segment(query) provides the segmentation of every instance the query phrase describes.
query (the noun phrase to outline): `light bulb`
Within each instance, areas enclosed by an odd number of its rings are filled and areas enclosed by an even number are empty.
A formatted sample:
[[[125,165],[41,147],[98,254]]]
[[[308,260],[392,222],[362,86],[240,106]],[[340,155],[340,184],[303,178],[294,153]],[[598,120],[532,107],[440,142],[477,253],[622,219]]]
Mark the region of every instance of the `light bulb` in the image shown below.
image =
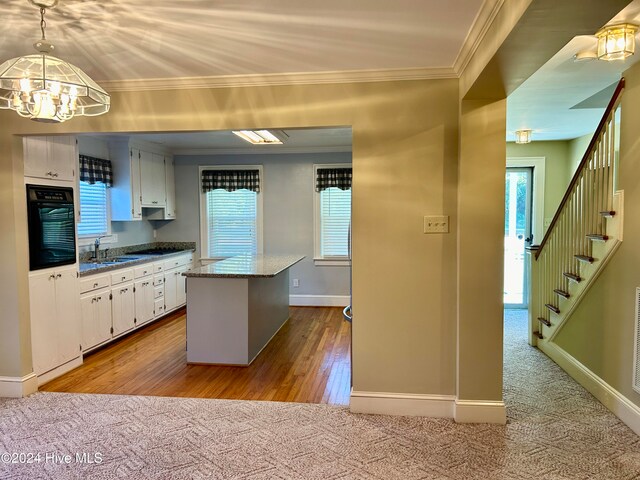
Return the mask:
[[[31,90],[31,83],[29,79],[25,78],[24,78],[20,80],[20,88],[22,92],[29,93]]]

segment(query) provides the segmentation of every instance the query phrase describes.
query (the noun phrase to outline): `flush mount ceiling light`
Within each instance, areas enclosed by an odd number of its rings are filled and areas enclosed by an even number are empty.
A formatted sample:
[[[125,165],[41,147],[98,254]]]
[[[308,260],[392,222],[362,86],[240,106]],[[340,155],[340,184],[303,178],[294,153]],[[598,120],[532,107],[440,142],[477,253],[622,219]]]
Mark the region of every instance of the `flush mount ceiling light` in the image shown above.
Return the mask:
[[[635,35],[638,30],[638,26],[630,24],[620,24],[616,25],[606,26],[597,32],[596,35],[598,41],[597,50],[597,59],[610,61],[617,60],[622,60],[629,56],[633,55],[635,50]]]
[[[70,119],[75,115],[96,116],[108,112],[110,107],[110,95],[80,69],[73,65],[50,55],[55,48],[46,38],[45,32],[46,24],[45,19],[46,9],[57,6],[58,0],[28,0],[40,9],[42,39],[34,43],[34,47],[39,53],[20,57],[9,60],[0,65],[0,109],[13,109],[21,116],[42,122],[59,123]]]
[[[284,140],[289,137],[285,132],[281,131],[276,134],[268,130],[242,130],[240,131],[233,131],[233,133],[248,142],[255,145],[278,144],[283,144]]]
[[[531,138],[532,130],[526,129],[522,130],[517,130],[515,133],[516,137],[516,141],[514,141],[518,144],[526,144],[531,142]]]

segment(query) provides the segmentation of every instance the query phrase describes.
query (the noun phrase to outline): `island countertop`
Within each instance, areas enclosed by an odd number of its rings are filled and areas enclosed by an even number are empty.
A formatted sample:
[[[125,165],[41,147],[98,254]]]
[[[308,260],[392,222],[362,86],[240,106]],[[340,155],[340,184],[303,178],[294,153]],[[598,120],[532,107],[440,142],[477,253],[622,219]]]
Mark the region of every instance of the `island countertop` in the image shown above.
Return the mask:
[[[201,278],[255,278],[259,277],[264,278],[273,277],[302,260],[306,257],[302,255],[253,255],[247,254],[233,257],[182,273],[183,276]]]

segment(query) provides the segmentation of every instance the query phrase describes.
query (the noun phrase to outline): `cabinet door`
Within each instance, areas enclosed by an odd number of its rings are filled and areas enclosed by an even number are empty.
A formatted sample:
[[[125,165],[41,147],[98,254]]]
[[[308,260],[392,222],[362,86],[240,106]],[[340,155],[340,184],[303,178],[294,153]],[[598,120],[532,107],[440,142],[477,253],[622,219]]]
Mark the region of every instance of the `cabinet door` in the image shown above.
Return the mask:
[[[81,343],[84,351],[100,343],[96,340],[97,320],[96,315],[98,310],[95,308],[96,298],[91,292],[90,294],[86,294],[80,297],[82,334]]]
[[[96,293],[96,302],[95,307],[96,313],[95,317],[96,321],[96,328],[95,332],[97,344],[103,343],[112,337],[112,304],[109,298],[109,290],[105,290],[100,293]]]
[[[176,288],[176,300],[177,306],[182,306],[186,304],[186,277],[181,274],[188,270],[187,266],[179,268],[178,272]]]
[[[47,138],[49,148],[48,157],[48,170],[52,172],[52,177],[56,180],[66,180],[70,181],[74,180],[78,162],[76,145],[76,141],[75,137],[67,136],[53,136]]]
[[[47,140],[47,137],[25,137],[23,141],[24,167],[24,175],[30,177],[51,178],[51,175],[47,175],[48,171],[48,154],[49,148]]]
[[[140,151],[140,165],[141,185],[142,205],[148,207],[160,207],[165,205],[165,184],[164,157],[160,155],[148,152]]]
[[[55,282],[56,294],[57,327],[58,349],[58,366],[80,356],[81,331],[79,293],[79,288],[77,274],[75,268],[63,270],[57,270]]]
[[[109,299],[109,290],[105,290],[99,293],[93,292],[82,296],[80,301],[81,305],[82,331],[82,342],[83,352],[110,339],[111,337],[111,303]]]
[[[130,149],[131,174],[130,178],[131,184],[132,208],[133,212],[132,215],[134,219],[142,219],[142,205],[141,182],[141,159],[142,153],[137,149]]]
[[[135,316],[137,320],[137,325],[140,325],[149,321],[154,318],[154,292],[151,278],[135,282]]]
[[[173,156],[165,156],[165,180],[166,196],[165,219],[176,219],[175,200],[175,187],[174,164]]]
[[[165,311],[164,298],[159,298],[155,300],[154,313],[155,318],[157,318],[163,315],[164,315]]]
[[[133,288],[133,283],[126,283],[112,289],[112,312],[113,336],[117,336],[131,329],[135,326],[135,306]]]
[[[165,311],[168,312],[176,308],[178,304],[177,303],[177,282],[178,272],[174,269],[165,273],[165,288],[164,292],[165,304]]]
[[[56,367],[58,354],[57,337],[55,280],[55,272],[49,271],[29,276],[30,294],[30,313],[33,367],[37,376]]]

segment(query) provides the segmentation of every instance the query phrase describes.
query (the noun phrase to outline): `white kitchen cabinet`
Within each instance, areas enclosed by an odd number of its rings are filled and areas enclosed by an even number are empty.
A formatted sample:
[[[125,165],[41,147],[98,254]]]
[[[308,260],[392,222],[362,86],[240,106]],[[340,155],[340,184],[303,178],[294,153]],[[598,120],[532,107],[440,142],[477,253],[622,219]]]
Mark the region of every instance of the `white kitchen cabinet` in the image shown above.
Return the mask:
[[[135,307],[134,293],[133,289],[134,283],[125,283],[111,289],[112,301],[112,314],[113,336],[115,337],[132,329],[136,326]]]
[[[142,207],[160,208],[166,206],[166,184],[164,156],[155,153],[140,151],[141,191]]]
[[[154,310],[155,304],[153,280],[152,276],[135,281],[135,310],[136,326],[146,323],[154,318]]]
[[[139,149],[130,148],[128,142],[114,142],[110,144],[109,154],[112,162],[113,178],[113,185],[110,189],[111,203],[111,219],[115,221],[136,221],[142,219],[141,189],[141,179],[140,160],[141,154]]]
[[[35,374],[40,375],[60,366],[80,356],[80,339],[81,335],[79,294],[77,274],[75,267],[31,273],[29,277],[30,287],[30,302],[32,341],[32,351]]]
[[[165,166],[165,179],[166,201],[166,206],[164,212],[164,219],[167,220],[175,219],[176,217],[175,185],[174,160],[172,156],[164,156]]]
[[[80,299],[82,323],[82,346],[84,352],[111,339],[112,319],[112,312],[109,288],[84,294]]]
[[[165,270],[164,281],[165,312],[169,312],[186,304],[186,278],[181,273],[192,270],[193,253],[189,253],[183,255],[177,256],[165,262],[164,266]]]
[[[76,138],[72,136],[48,136],[46,137],[25,137],[23,141],[24,165],[24,175],[28,177],[33,177],[66,181],[75,181],[75,173],[78,167],[78,154]]]
[[[178,304],[177,293],[178,277],[178,273],[176,269],[173,269],[169,271],[165,271],[164,278],[164,297],[165,311],[168,312],[177,308]]]

